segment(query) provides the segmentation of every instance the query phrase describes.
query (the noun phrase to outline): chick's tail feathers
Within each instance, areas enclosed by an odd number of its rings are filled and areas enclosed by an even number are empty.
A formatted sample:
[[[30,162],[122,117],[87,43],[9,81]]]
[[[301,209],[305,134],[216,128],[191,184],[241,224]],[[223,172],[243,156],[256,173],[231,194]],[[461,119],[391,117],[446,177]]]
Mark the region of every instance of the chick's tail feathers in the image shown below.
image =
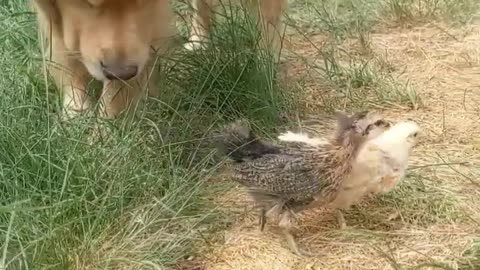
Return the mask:
[[[242,119],[228,125],[224,128],[216,141],[216,147],[220,154],[224,155],[237,162],[242,162],[242,161],[255,159],[263,156],[267,154],[275,154],[280,152],[280,148],[273,144],[263,141],[256,136],[251,129],[247,121]]]

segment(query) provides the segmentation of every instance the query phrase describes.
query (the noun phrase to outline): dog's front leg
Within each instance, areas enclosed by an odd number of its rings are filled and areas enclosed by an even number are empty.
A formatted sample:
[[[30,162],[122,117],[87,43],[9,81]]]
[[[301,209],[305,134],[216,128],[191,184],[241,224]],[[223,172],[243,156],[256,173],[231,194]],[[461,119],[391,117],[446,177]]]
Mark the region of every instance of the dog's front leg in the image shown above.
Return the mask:
[[[189,38],[189,42],[185,44],[185,48],[191,50],[199,48],[203,46],[202,42],[205,42],[207,37],[210,30],[212,16],[214,11],[214,0],[193,0],[192,3],[194,11],[192,18],[192,22],[190,34]]]
[[[282,44],[282,39],[284,32],[284,26],[282,23],[282,19],[283,13],[287,7],[287,0],[263,0],[259,2],[259,8],[257,14],[259,18],[259,23],[261,24],[262,36],[262,41],[263,45],[267,50],[273,52],[275,60],[279,60],[281,46]]]
[[[125,112],[129,113],[135,111],[140,103],[145,100],[148,96],[158,96],[158,92],[155,81],[156,76],[149,67],[136,78],[128,81],[114,80],[104,82],[103,89],[100,101],[101,116],[105,118],[114,118]]]
[[[64,117],[71,118],[89,109],[92,103],[87,91],[87,85],[88,81],[91,77],[82,63],[76,59],[68,57],[65,49],[61,42],[53,40],[52,45],[53,46],[52,53],[47,62],[47,67],[50,74],[53,78],[57,87],[61,90],[63,97],[63,106],[65,113]]]
[[[100,100],[100,114],[103,118],[107,118],[112,119],[117,117],[131,107],[129,106],[133,104],[137,97],[137,90],[134,83],[116,80],[106,81],[104,83],[102,92]]]

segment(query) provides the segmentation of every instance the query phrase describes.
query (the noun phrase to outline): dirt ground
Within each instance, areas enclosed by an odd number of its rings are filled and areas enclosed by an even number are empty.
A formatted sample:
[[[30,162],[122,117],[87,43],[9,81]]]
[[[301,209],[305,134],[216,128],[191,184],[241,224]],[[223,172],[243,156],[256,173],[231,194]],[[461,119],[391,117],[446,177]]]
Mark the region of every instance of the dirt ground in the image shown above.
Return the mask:
[[[423,132],[421,140],[410,163],[410,174],[396,194],[379,202],[371,201],[354,208],[346,216],[348,229],[339,230],[333,213],[322,210],[305,212],[299,220],[299,229],[297,233],[300,243],[320,255],[314,258],[302,258],[291,253],[273,226],[268,228],[264,233],[259,232],[255,212],[238,215],[237,223],[226,231],[217,233],[224,235],[224,241],[214,245],[213,251],[203,256],[202,261],[206,262],[205,269],[220,270],[233,269],[237,270],[330,269],[407,269],[405,267],[422,267],[417,269],[480,269],[480,265],[473,265],[467,252],[480,235],[480,166],[480,21],[455,30],[450,29],[437,23],[426,24],[409,28],[386,28],[370,34],[372,53],[384,56],[399,80],[409,81],[422,99],[422,106],[416,110],[400,107],[383,109],[384,116],[394,120],[413,118],[421,125]],[[251,204],[248,197],[239,189],[235,189],[217,200],[219,204],[240,211]],[[292,38],[289,50],[308,58],[314,57],[317,52],[299,38]],[[322,89],[321,83],[311,82],[307,84],[311,112],[315,111]],[[302,68],[293,64],[289,68],[290,72],[301,74]],[[396,211],[400,212],[398,218],[390,220],[389,215]]]

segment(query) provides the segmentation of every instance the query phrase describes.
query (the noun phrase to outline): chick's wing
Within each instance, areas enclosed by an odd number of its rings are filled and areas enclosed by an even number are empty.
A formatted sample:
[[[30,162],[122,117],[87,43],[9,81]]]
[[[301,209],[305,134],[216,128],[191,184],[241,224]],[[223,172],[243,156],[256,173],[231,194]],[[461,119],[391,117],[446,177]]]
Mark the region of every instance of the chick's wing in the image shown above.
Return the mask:
[[[249,162],[238,164],[235,168],[234,179],[244,185],[257,191],[276,195],[288,199],[301,199],[313,196],[318,190],[322,188],[322,180],[318,170],[307,156],[300,153],[284,153],[280,154],[267,155]]]

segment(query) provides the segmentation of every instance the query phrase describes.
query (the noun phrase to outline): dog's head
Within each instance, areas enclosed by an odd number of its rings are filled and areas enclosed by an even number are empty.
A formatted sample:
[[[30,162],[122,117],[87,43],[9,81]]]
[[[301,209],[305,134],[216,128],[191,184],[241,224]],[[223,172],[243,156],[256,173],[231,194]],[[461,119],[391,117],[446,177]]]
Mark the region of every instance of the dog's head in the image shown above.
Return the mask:
[[[40,21],[43,25],[45,35],[63,43],[68,54],[77,54],[92,76],[100,80],[131,79],[142,71],[150,57],[150,53],[160,44],[166,40],[170,34],[171,11],[167,0],[34,0],[35,7],[40,14]]]

